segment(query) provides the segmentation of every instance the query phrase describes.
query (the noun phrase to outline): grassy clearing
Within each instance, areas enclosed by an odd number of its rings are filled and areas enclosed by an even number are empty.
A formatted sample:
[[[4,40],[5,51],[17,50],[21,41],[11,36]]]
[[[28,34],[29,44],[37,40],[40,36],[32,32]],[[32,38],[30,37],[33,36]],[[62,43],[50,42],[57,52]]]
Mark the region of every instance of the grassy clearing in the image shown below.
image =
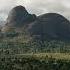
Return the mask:
[[[68,53],[37,53],[35,54],[32,53],[28,54],[17,54],[16,57],[22,58],[23,57],[28,58],[33,57],[38,59],[42,59],[51,58],[58,60],[70,60],[70,54]]]
[[[7,55],[4,57],[0,58],[0,69],[3,70],[70,70],[70,54],[66,53],[40,53],[32,54],[34,53],[31,53],[27,54],[19,54],[11,55]]]

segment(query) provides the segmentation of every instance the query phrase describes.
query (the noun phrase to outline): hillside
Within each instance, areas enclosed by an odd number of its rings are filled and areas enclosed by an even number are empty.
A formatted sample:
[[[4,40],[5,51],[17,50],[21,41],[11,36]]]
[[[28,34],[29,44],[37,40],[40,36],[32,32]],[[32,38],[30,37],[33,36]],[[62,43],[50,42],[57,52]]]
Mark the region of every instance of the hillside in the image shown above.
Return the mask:
[[[2,48],[7,47],[9,50],[10,52],[11,48],[13,49],[12,52],[17,53],[27,53],[25,52],[29,53],[34,52],[34,53],[39,52],[70,52],[70,24],[69,20],[68,20],[63,16],[59,14],[55,13],[49,13],[43,14],[39,16],[37,16],[33,14],[28,13],[26,9],[24,8],[26,7],[20,6],[16,6],[18,7],[14,7],[10,12],[6,21],[5,27],[4,25],[0,33],[1,37],[0,35],[0,47]],[[16,50],[16,52],[13,51]]]

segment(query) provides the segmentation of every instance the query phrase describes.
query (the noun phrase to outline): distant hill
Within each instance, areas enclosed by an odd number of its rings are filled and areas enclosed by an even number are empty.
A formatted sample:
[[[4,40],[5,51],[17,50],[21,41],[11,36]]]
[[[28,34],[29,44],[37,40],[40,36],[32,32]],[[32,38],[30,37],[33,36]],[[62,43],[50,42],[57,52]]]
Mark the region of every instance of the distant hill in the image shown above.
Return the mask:
[[[4,27],[4,28],[3,32],[4,31],[8,30],[8,28],[15,28],[17,32],[18,31],[22,31],[23,32],[22,28],[23,29],[27,29],[25,30],[28,31],[32,38],[33,37],[40,39],[48,39],[46,38],[55,39],[70,39],[70,24],[69,20],[68,20],[63,16],[59,14],[55,13],[48,13],[38,16],[37,16],[33,14],[29,14],[26,9],[22,6],[16,6],[18,7],[14,7],[10,12],[7,19],[6,24]]]
[[[34,22],[33,22],[31,27],[30,30],[30,31],[32,35],[36,35],[40,37],[41,38],[46,39],[46,36],[48,38],[59,39],[63,38],[64,39],[70,39],[70,23],[66,18],[59,14],[55,13],[48,13],[38,16],[38,19]]]

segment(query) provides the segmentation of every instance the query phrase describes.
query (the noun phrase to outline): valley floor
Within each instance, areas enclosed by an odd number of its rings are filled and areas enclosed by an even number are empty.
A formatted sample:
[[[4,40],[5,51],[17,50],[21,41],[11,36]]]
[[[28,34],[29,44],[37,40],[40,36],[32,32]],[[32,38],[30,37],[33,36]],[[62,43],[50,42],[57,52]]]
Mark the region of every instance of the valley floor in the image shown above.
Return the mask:
[[[32,57],[39,59],[41,59],[52,58],[57,60],[59,60],[57,59],[62,60],[70,60],[70,53],[37,53],[33,54],[35,53],[31,53],[29,54],[16,54],[17,57],[23,57],[27,58]]]
[[[70,54],[68,53],[31,53],[29,54],[22,54],[8,55],[1,55],[0,60],[0,70],[70,70]]]

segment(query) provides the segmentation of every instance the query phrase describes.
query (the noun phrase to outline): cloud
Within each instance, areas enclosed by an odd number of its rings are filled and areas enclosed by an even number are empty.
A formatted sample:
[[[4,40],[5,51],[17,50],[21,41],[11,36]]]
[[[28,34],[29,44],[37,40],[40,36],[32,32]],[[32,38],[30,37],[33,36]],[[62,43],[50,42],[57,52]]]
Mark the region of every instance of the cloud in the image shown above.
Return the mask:
[[[20,5],[21,5],[25,6],[28,11],[29,12],[33,14],[39,15],[42,14],[50,12],[60,13],[61,14],[68,18],[70,21],[70,0],[0,0],[0,15],[5,18],[4,19],[6,19],[7,16],[9,11],[15,6]],[[3,15],[1,15],[1,14],[2,14]],[[5,14],[5,17],[4,16]]]
[[[6,20],[7,16],[8,16],[8,12],[14,7],[16,2],[14,1],[16,0],[0,0],[0,18],[3,18],[0,20]]]
[[[15,4],[15,0],[0,0],[0,10],[3,10],[12,8]]]
[[[70,15],[69,11],[70,12],[69,8],[70,10],[70,0],[16,0],[17,2],[16,1],[17,5],[21,5],[20,4],[26,7],[27,10],[31,13],[36,13],[34,14],[38,15],[50,12],[54,12],[59,13],[63,15],[69,19]]]

